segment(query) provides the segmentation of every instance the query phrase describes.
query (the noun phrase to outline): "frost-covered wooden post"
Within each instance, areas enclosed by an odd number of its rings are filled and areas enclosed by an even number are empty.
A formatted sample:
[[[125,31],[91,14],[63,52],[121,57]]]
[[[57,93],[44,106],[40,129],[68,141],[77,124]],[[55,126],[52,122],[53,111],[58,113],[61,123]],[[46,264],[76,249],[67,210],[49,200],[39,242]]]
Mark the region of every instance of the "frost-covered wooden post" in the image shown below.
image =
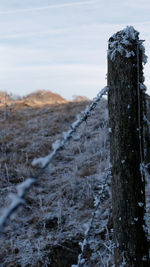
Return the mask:
[[[144,213],[145,215],[145,187],[144,174],[142,168],[143,159],[144,155],[143,150],[143,107],[144,91],[142,66],[145,61],[144,48],[141,41],[139,39],[139,33],[132,27],[127,27],[127,28],[115,34],[109,39],[108,60],[108,84],[109,90],[108,95],[110,138],[110,154],[112,169],[112,201],[113,215],[115,248],[115,266],[118,267],[122,266],[131,267],[146,267],[150,266],[148,254],[148,245],[145,228]]]

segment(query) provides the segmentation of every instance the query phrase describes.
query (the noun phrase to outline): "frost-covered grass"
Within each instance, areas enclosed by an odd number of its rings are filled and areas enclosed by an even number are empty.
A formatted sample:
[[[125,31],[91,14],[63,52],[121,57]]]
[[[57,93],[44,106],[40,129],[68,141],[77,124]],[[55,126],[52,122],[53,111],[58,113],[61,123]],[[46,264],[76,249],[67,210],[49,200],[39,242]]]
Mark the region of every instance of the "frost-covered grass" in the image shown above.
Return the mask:
[[[1,244],[0,261],[3,266],[70,266],[78,263],[78,257],[81,253],[79,242],[82,243],[86,237],[86,231],[90,227],[90,231],[82,257],[84,260],[84,266],[100,266],[111,266],[112,260],[112,240],[111,206],[109,185],[104,192],[99,207],[96,211],[95,206],[99,199],[99,193],[105,181],[111,179],[106,175],[109,164],[107,114],[106,101],[103,99],[86,123],[84,122],[74,136],[74,140],[69,143],[64,151],[60,152],[48,169],[28,195],[26,201],[26,206],[20,209],[7,225],[0,239]],[[44,156],[52,150],[52,143],[58,139],[61,139],[62,132],[67,131],[72,123],[75,119],[77,113],[85,108],[86,103],[70,103],[56,106],[46,106],[42,108],[37,108],[13,109],[10,114],[9,118],[1,123],[1,189],[1,201],[4,207],[10,204],[12,198],[7,197],[8,193],[13,193],[16,189],[16,185],[35,174],[38,168],[31,167],[31,162],[37,155]],[[90,225],[91,221],[94,212],[96,213],[91,227]],[[66,263],[66,259],[65,252],[68,258]]]
[[[96,266],[113,266],[113,243],[112,239],[113,233],[111,211],[111,197],[110,190],[108,120],[107,101],[103,99],[98,105],[87,121],[82,124],[64,150],[60,151],[58,155],[28,194],[26,198],[26,205],[20,208],[17,214],[13,215],[11,219],[6,226],[4,233],[0,238],[1,249],[0,254],[0,266],[49,266],[56,267],[82,266],[86,267]],[[0,215],[3,214],[4,208],[10,205],[12,200],[11,194],[16,192],[19,184],[37,173],[39,167],[30,165],[35,157],[43,157],[48,154],[53,150],[52,144],[57,140],[62,138],[62,133],[68,131],[70,126],[75,120],[78,113],[86,107],[87,103],[69,103],[55,106],[45,106],[37,108],[32,108],[16,109],[15,106],[9,114],[9,118],[5,121],[1,120],[0,129],[1,133],[0,160],[0,181],[1,185],[0,194],[1,206]],[[147,214],[146,220],[149,224],[149,215]],[[149,214],[149,203],[147,202],[147,210]],[[149,191],[147,185],[147,197]]]

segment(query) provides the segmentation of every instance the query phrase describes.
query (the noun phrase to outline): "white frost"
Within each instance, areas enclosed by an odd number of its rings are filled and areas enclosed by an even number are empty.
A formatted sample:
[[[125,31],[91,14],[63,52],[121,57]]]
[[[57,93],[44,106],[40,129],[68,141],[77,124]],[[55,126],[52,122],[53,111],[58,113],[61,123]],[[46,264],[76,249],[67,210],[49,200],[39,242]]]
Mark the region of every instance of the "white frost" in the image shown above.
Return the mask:
[[[23,182],[19,184],[18,184],[16,188],[17,188],[17,195],[22,198],[26,192],[27,191],[28,191],[35,182],[35,179],[33,178],[29,178],[27,179]]]
[[[32,161],[32,165],[35,166],[39,164],[40,165],[42,166],[40,167],[44,167],[47,163],[47,161],[48,163],[51,157],[50,156],[52,155],[46,155],[48,156],[37,158],[36,158]]]
[[[129,58],[132,56],[135,56],[135,53],[132,51],[128,52],[127,50],[126,52],[126,56],[124,57]]]
[[[5,224],[7,220],[11,215],[16,208],[17,207],[23,204],[24,204],[24,199],[23,199],[16,194],[11,194],[12,202],[10,206],[4,210],[4,211],[1,217],[0,218],[0,232],[2,232]]]
[[[140,83],[140,90],[146,91],[146,86],[144,84]]]
[[[108,55],[110,59],[110,60],[114,61],[115,58],[117,53],[119,53],[127,58],[129,58],[133,56],[135,56],[135,52],[131,50],[131,49],[133,42],[133,41],[137,40],[137,44],[139,47],[139,49],[142,53],[142,60],[144,65],[147,61],[147,57],[145,54],[145,49],[143,45],[143,41],[138,39],[139,33],[139,32],[134,29],[133,26],[127,26],[126,28],[119,32],[118,32],[112,36],[109,40],[109,44]]]
[[[53,150],[55,150],[55,151],[61,146],[62,142],[60,140],[56,140],[52,145]]]
[[[138,202],[138,206],[141,207],[143,207],[144,204],[142,202]]]

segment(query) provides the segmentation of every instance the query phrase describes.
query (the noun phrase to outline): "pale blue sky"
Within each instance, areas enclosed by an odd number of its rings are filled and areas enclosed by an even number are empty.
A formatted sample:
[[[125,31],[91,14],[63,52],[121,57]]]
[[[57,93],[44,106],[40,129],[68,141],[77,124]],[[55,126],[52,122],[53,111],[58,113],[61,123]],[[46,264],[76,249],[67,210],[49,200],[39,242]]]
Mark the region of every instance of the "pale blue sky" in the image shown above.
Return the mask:
[[[138,0],[134,1],[128,0],[124,1],[114,0],[34,0],[0,0],[0,78],[0,90],[4,90],[18,94],[24,95],[38,89],[47,89],[60,94],[67,99],[71,99],[72,95],[85,95],[91,98],[95,96],[102,87],[106,85],[107,59],[107,41],[112,34],[128,25],[134,26],[141,33],[140,38],[145,40],[146,53],[149,57],[150,51],[150,4],[149,0]],[[150,77],[149,73],[150,66],[148,62],[145,68],[145,83],[150,89]]]

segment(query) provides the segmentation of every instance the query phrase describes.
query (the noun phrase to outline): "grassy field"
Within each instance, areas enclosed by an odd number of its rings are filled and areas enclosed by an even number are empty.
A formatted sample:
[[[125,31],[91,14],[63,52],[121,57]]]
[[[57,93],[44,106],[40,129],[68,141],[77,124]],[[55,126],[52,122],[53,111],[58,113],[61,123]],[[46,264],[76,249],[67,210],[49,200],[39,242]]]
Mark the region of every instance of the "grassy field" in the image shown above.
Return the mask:
[[[26,198],[26,205],[20,209],[11,219],[8,223],[0,240],[1,245],[0,258],[0,263],[4,266],[63,266],[68,267],[78,262],[78,256],[81,252],[81,247],[79,243],[87,239],[82,256],[85,259],[84,266],[99,266],[100,262],[104,266],[113,266],[111,249],[112,247],[112,232],[111,203],[109,186],[105,189],[101,197],[100,195],[106,179],[109,184],[110,182],[106,171],[109,166],[108,118],[106,100],[102,100],[88,120],[82,124],[74,136],[63,151],[59,153],[56,158],[39,180],[35,187],[29,192]],[[1,123],[0,129],[1,133],[0,138],[0,175],[1,190],[0,199],[2,204],[0,213],[11,203],[12,194],[16,192],[16,186],[27,178],[35,175],[39,167],[33,167],[31,163],[34,158],[42,157],[52,152],[52,144],[57,140],[63,138],[63,132],[69,130],[72,123],[76,119],[76,115],[86,108],[87,102],[68,102],[68,103],[49,105],[34,105],[27,106],[23,104],[19,103],[11,105],[7,108],[7,117],[5,121],[3,115],[5,107],[1,107],[0,113]],[[90,229],[88,239],[86,236],[87,229]],[[99,198],[101,203],[97,209],[96,208]],[[95,211],[94,219],[91,226],[91,219]]]

